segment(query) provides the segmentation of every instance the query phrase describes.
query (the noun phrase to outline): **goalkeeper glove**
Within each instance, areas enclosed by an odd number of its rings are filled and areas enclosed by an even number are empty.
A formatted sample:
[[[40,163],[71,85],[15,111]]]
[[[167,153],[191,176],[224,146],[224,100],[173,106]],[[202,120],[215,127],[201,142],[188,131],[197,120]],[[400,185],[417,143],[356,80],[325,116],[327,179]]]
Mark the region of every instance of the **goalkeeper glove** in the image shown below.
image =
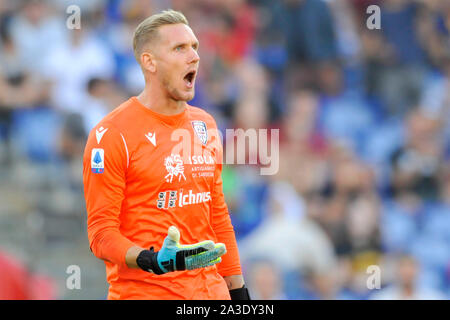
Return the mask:
[[[214,242],[209,240],[190,245],[179,245],[180,235],[178,230],[175,226],[171,226],[168,230],[168,235],[165,239],[162,247],[160,251],[156,252],[152,248],[149,250],[143,250],[138,256],[136,261],[139,267],[145,271],[151,272],[158,275],[174,271],[191,270],[211,266],[217,263],[221,262],[221,256],[226,253],[225,245],[221,243],[214,244]]]

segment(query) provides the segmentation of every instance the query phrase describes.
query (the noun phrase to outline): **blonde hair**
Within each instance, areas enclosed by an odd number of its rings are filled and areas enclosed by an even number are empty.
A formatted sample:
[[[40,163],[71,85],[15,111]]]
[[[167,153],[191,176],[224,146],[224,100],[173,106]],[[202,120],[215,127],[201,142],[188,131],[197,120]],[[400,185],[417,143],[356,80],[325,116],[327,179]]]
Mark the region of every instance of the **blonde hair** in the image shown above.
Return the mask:
[[[184,15],[181,12],[170,9],[153,15],[147,18],[139,24],[134,33],[133,40],[133,46],[134,54],[136,59],[140,64],[140,55],[144,46],[153,40],[157,37],[157,32],[158,28],[164,25],[175,24],[182,24],[189,25],[188,21]]]

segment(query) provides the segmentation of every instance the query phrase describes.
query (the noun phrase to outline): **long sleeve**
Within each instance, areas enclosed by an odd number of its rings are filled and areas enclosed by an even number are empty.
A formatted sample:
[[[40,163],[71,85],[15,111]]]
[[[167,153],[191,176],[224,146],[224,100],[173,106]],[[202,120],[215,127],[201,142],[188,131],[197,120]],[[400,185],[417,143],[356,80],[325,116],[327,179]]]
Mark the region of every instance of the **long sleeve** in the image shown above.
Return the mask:
[[[120,132],[113,127],[103,124],[103,127],[93,129],[88,138],[83,159],[83,177],[87,214],[87,230],[91,250],[96,257],[125,267],[125,256],[127,251],[134,244],[120,233],[120,215],[122,203],[124,196],[126,173],[128,161],[128,151],[123,137]]]
[[[222,169],[222,157],[223,151],[222,146],[219,142],[217,145],[218,153],[216,156],[217,162],[214,177],[214,183],[212,193],[212,225],[218,241],[224,243],[227,249],[227,253],[222,258],[222,262],[218,266],[219,273],[223,276],[237,275],[242,274],[239,253],[234,230],[231,221],[223,192]]]

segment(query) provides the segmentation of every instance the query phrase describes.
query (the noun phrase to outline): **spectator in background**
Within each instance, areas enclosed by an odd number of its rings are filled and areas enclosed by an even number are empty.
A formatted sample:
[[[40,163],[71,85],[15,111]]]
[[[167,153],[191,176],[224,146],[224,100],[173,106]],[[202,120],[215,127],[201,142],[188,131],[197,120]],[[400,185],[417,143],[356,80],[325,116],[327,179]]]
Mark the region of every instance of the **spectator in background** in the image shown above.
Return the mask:
[[[350,256],[351,255],[339,257],[338,267],[336,271],[337,285],[338,288],[337,299],[348,300],[364,300],[368,299],[370,292],[367,286],[368,275],[367,271],[369,266],[373,265],[382,266],[383,261],[379,253],[371,251],[364,252],[361,252],[356,255]]]
[[[367,102],[359,91],[357,87],[348,87],[345,81],[342,66],[336,63],[328,62],[318,67],[318,85],[321,93],[321,99],[320,112],[318,120],[318,125],[323,135],[330,139],[337,140],[349,145],[355,152],[360,153],[365,144],[365,140],[375,122],[374,115]]]
[[[334,21],[327,3],[322,0],[284,0],[276,3],[272,8],[272,22],[271,26],[280,25],[274,29],[281,35],[286,50],[287,58],[283,68],[288,77],[295,77],[295,82],[302,86],[316,83],[317,69],[323,62],[334,61],[338,60],[337,42],[334,30]]]
[[[233,141],[225,137],[225,151],[224,160],[228,155],[228,145],[234,146],[234,163],[239,166],[226,166],[223,173],[232,181],[223,183],[227,199],[231,200],[230,204],[232,213],[231,217],[236,229],[240,231],[238,238],[243,237],[261,222],[265,211],[264,203],[258,200],[264,197],[267,193],[267,179],[260,176],[258,165],[260,163],[258,146],[254,144],[248,144],[246,148],[237,148],[237,141],[244,139],[247,131],[255,134],[255,130],[269,127],[270,113],[269,99],[267,94],[269,82],[265,71],[260,64],[253,60],[245,60],[235,65],[233,69],[235,82],[234,87],[235,93],[228,97],[226,102],[221,106],[231,108],[223,111],[222,116],[227,115],[231,117],[229,125],[241,130],[236,132],[236,136],[230,137]],[[244,159],[247,166],[241,166],[245,163],[238,163],[239,159]]]
[[[439,120],[429,117],[419,109],[411,111],[405,122],[406,132],[406,138],[404,144],[397,149],[391,156],[390,168],[391,168],[388,197],[384,200],[381,227],[383,243],[386,249],[392,252],[399,252],[411,249],[412,245],[420,242],[425,243],[425,239],[420,236],[424,222],[432,216],[433,204],[438,200],[441,186],[439,177],[442,173],[442,166],[444,162],[443,153],[444,147],[441,132],[441,124]]]
[[[117,104],[117,101],[122,101],[126,95],[125,92],[112,81],[108,79],[98,78],[94,77],[88,81],[85,99],[83,103],[84,107],[88,112],[81,114],[86,134],[107,114],[114,109]]]
[[[32,65],[23,63],[24,58],[22,53],[11,36],[10,27],[12,19],[7,15],[0,19],[0,105],[0,109],[13,109],[17,107],[22,108],[32,106],[45,99],[46,88],[39,77],[34,71]]]
[[[244,259],[261,258],[271,259],[282,272],[291,272],[301,270],[310,270],[322,274],[332,269],[335,263],[332,246],[328,238],[318,225],[305,214],[305,208],[295,191],[290,185],[283,182],[278,182],[271,185],[267,214],[261,224],[253,230],[250,234],[240,241],[240,251]]]
[[[436,200],[438,196],[439,190],[438,178],[441,166],[443,162],[443,152],[445,148],[444,141],[440,133],[441,122],[439,119],[431,118],[419,109],[411,111],[407,119],[407,139],[405,145],[392,154],[392,165],[393,169],[392,180],[392,194],[400,201],[407,198],[405,196],[410,196],[426,200]]]
[[[296,299],[307,300],[334,300],[338,298],[338,292],[339,288],[337,284],[337,275],[333,271],[323,272],[319,272],[315,270],[308,270],[303,274],[304,278],[301,285],[302,289],[299,296],[296,297]]]
[[[268,188],[266,180],[259,176],[258,168],[241,166],[237,167],[227,165],[223,167],[224,191],[229,209],[231,214],[230,215],[236,234],[238,240],[247,236],[257,226],[261,223],[264,218],[265,212],[265,202],[261,200],[266,197]]]
[[[309,193],[319,192],[325,188],[328,172],[328,168],[326,159],[328,150],[328,142],[317,128],[317,119],[319,111],[319,99],[316,91],[310,88],[302,88],[291,91],[289,95],[287,109],[281,121],[280,140],[280,169],[276,178],[289,182],[301,196],[306,197]]]
[[[349,237],[349,241],[353,256],[357,257],[364,254],[371,253],[378,255],[381,255],[381,248],[379,224],[380,206],[379,200],[375,193],[365,194],[360,195],[354,200],[350,204],[347,215],[347,230]]]
[[[144,87],[145,81],[139,66],[136,62],[130,43],[135,29],[139,23],[158,9],[157,4],[153,1],[132,0],[130,1],[108,1],[106,5],[108,10],[104,11],[106,23],[96,30],[99,37],[103,36],[107,45],[111,50],[114,55],[116,66],[116,78],[120,86],[127,91],[128,95],[137,95]],[[101,5],[98,11],[102,12]]]
[[[292,63],[312,63],[330,60],[334,60],[337,56],[336,45],[336,40],[333,25],[333,19],[328,6],[323,0],[285,0],[279,3],[279,17],[283,19],[277,22],[282,24],[290,61]]]
[[[252,299],[259,300],[286,300],[287,298],[283,291],[284,284],[282,274],[278,268],[269,260],[261,259],[250,262],[249,266],[247,266],[248,270],[246,277],[248,280],[248,286],[252,294]]]
[[[32,272],[16,258],[10,255],[0,251],[0,300],[50,300],[56,298],[57,294],[54,280],[48,277],[38,274]]]
[[[68,30],[65,26],[65,20],[60,16],[55,15],[51,7],[46,0],[32,0],[30,1],[19,1],[18,14],[13,16],[10,27],[12,38],[18,49],[18,55],[21,59],[22,64],[27,65],[30,69],[39,74],[44,73],[46,69],[43,58],[52,53],[52,44],[61,45],[67,41]]]
[[[345,0],[327,0],[329,5],[335,28],[337,56],[349,66],[354,66],[360,63],[360,41],[358,33],[358,27],[360,23],[359,19],[362,17],[356,13],[356,9],[352,5],[351,1]],[[371,0],[372,4],[374,4],[374,0]]]
[[[267,128],[271,119],[272,120],[268,93],[269,91],[269,79],[265,70],[260,64],[253,60],[245,60],[235,66],[235,74],[237,86],[236,87],[237,93],[235,103],[232,111],[233,121],[236,128],[253,129]]]
[[[439,119],[443,122],[442,127],[445,139],[448,145],[450,141],[450,67],[450,55],[443,57],[440,63],[440,72],[428,78],[428,80],[422,93],[420,107],[425,115],[430,118]],[[448,147],[447,149],[447,159],[448,157]]]
[[[81,115],[76,113],[73,113],[66,116],[63,123],[59,140],[59,151],[61,156],[63,160],[70,162],[75,160],[79,162],[81,161],[80,156],[84,149],[84,143],[87,137],[84,127],[83,119]]]
[[[85,98],[85,108],[90,111],[82,115],[84,127],[86,133],[89,133],[96,124],[105,116],[113,109],[107,105],[107,101],[105,101],[107,95],[111,93],[109,89],[110,84],[109,84],[108,80],[97,78],[93,78],[88,81],[87,86],[87,94]]]
[[[0,162],[8,163],[12,158],[12,142],[13,120],[16,113],[21,110],[34,108],[45,101],[48,97],[48,86],[39,74],[36,73],[31,64],[27,64],[23,63],[24,58],[23,53],[18,47],[11,34],[11,23],[14,17],[9,13],[0,14]]]
[[[421,9],[418,1],[394,0],[385,0],[382,5],[383,26],[382,31],[387,43],[393,46],[394,54],[391,58],[396,65],[403,64],[409,65],[420,64],[424,62],[426,57],[425,53],[421,45],[419,37],[416,23],[420,13],[419,10]]]
[[[255,35],[256,18],[254,8],[248,4],[246,0],[231,0],[227,1],[219,2],[219,7],[221,19],[221,25],[217,37],[217,41],[216,43],[219,56],[220,55],[227,65],[231,65],[244,59],[249,55]],[[222,46],[223,42],[227,44],[225,47]]]
[[[378,94],[379,94],[389,114],[394,115],[404,115],[410,108],[418,103],[425,73],[425,66],[427,62],[427,53],[423,46],[417,26],[420,15],[421,5],[415,1],[397,0],[387,0],[382,3],[382,31],[384,45],[387,50],[383,60],[383,68],[380,69],[379,80],[376,85]]]
[[[370,298],[373,300],[435,300],[446,299],[442,294],[431,289],[419,287],[416,282],[418,277],[419,267],[414,257],[405,254],[398,257],[396,267],[396,276],[393,284],[387,287],[382,289],[378,292],[373,293]]]
[[[86,88],[89,80],[95,77],[99,78],[110,79],[113,77],[115,70],[115,63],[110,50],[97,38],[92,33],[87,23],[83,28],[71,30],[69,42],[55,42],[54,46],[50,53],[45,58],[45,70],[44,75],[52,84],[51,100],[53,106],[65,112],[84,114],[88,113],[83,103],[86,95]]]
[[[370,169],[364,166],[355,156],[348,147],[336,145],[333,149],[329,156],[331,162],[330,166],[331,172],[326,187],[323,191],[326,197],[325,208],[323,212],[317,219],[332,240],[335,247],[335,251],[338,256],[353,254],[353,251],[358,249],[362,242],[374,243],[375,239],[370,239],[374,234],[376,228],[375,224],[377,212],[377,204],[376,197],[373,190],[374,186],[373,175]],[[354,206],[362,204],[369,220],[365,221],[367,229],[362,237],[364,240],[355,238],[358,231],[354,229],[356,227],[352,220],[356,217],[352,214]]]

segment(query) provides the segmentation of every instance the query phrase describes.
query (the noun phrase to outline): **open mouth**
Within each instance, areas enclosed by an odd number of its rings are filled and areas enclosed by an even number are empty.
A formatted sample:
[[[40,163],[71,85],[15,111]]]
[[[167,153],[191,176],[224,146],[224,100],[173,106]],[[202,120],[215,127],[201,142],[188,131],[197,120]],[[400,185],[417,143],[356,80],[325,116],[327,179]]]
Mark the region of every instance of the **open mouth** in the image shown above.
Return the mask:
[[[196,71],[190,71],[184,76],[184,80],[187,86],[187,87],[192,88],[193,86],[194,81],[196,73]]]

